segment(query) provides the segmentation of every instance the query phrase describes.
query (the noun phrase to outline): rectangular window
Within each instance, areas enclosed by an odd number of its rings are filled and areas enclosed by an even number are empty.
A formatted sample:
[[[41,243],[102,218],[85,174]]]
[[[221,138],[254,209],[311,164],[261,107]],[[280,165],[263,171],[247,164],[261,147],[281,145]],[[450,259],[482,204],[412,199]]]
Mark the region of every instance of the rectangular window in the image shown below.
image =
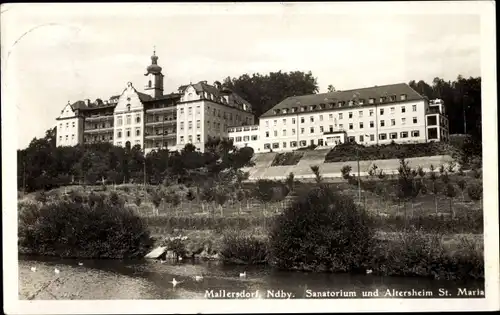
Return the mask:
[[[192,121],[188,121],[188,129],[191,130],[192,128]]]
[[[428,139],[438,139],[438,128],[428,128]]]
[[[126,117],[126,124],[129,125],[131,124],[131,117],[132,116],[128,115]]]
[[[359,136],[359,140],[361,143],[364,142],[364,137],[365,136],[361,135]]]
[[[200,105],[196,106],[196,113],[197,115],[200,114],[200,106],[198,106]],[[200,142],[199,140],[198,142]]]
[[[401,108],[401,112],[404,113],[406,112],[405,106],[402,106]]]
[[[294,148],[297,147],[297,142],[295,141],[291,141],[290,143],[290,147]]]
[[[380,111],[380,115],[383,115],[384,113],[384,109],[381,108]]]
[[[391,107],[390,110],[391,114],[394,114],[395,112],[395,107]]]
[[[138,127],[136,130],[136,136],[140,136],[140,130]]]
[[[351,143],[355,142],[355,137],[353,136],[349,136],[348,138],[348,142],[352,142]]]
[[[286,119],[283,119],[283,125],[286,125]]]
[[[136,115],[136,122],[137,124],[140,123],[141,119],[140,115]]]
[[[286,130],[285,129],[281,132],[283,132],[283,136],[286,136]]]
[[[359,128],[362,129],[363,129],[364,124],[362,123],[364,122],[360,122],[359,124]]]
[[[395,132],[389,134],[390,139],[397,139],[397,133]]]
[[[188,107],[188,115],[192,115],[192,107]]]
[[[72,141],[74,139],[74,135],[73,133],[71,139],[72,137]]]
[[[332,120],[333,118],[333,114],[329,114],[329,119]]]
[[[273,143],[272,146],[273,149],[278,149],[279,147],[279,143]]]
[[[417,117],[413,117],[413,123],[416,124],[417,122]]]
[[[437,125],[437,116],[428,116],[427,119],[427,125],[432,126]]]
[[[269,143],[265,143],[264,145],[264,149],[270,149],[270,144]]]
[[[312,116],[310,116],[310,122],[314,122],[314,117]]]
[[[320,132],[323,133],[324,131],[324,127],[322,126],[320,126]]]
[[[391,119],[391,126],[395,126],[395,119]]]
[[[239,137],[236,137],[236,142],[241,142],[242,141],[242,137],[241,136],[237,136]]]
[[[323,115],[319,115],[319,120],[322,121],[323,121]]]
[[[370,121],[369,125],[370,123],[370,128],[374,128],[374,123],[375,122],[371,121]]]
[[[295,135],[296,134],[296,130],[294,129],[292,129],[292,135]]]
[[[379,135],[379,140],[386,140],[387,138],[387,134],[386,133],[382,133],[380,134]]]
[[[184,113],[184,108],[180,108],[180,114],[183,115]],[[215,113],[215,110],[214,111]]]
[[[369,112],[369,116],[373,116],[374,112],[374,110],[370,109]]]
[[[277,120],[274,120],[273,124],[274,122],[274,126],[277,126]]]
[[[349,123],[349,130],[352,130],[353,128],[353,124],[351,123]]]
[[[343,119],[343,113],[340,113],[338,114],[339,120]]]
[[[117,138],[121,138],[122,136],[122,132],[120,131],[118,131],[117,136]]]
[[[66,129],[68,129],[69,125],[68,121],[66,124]],[[97,127],[96,126],[96,128],[97,128]]]
[[[249,142],[249,136],[244,136],[243,139],[243,141],[247,142],[248,140]]]
[[[399,97],[401,97],[401,100],[406,100],[406,96],[407,95],[403,94]]]
[[[303,147],[307,146],[307,142],[305,140],[301,140],[299,143],[301,147]]]
[[[412,105],[412,111],[415,112],[417,111],[417,105]]]
[[[72,122],[72,128],[75,128],[75,122]]]
[[[266,121],[265,123],[266,127],[269,127],[269,121]]]
[[[301,128],[301,134],[304,134],[305,130],[304,128]]]
[[[363,117],[363,111],[359,111],[358,114],[360,118]]]
[[[353,113],[351,112],[348,113],[349,118],[350,120],[353,116]]]
[[[184,130],[184,122],[180,122],[180,130]]]
[[[127,129],[126,132],[126,136],[127,138],[131,136],[131,132],[130,129]]]
[[[201,121],[199,120],[197,120],[196,126],[197,124],[197,129],[200,129],[201,127]]]
[[[400,138],[408,138],[408,132],[404,131],[406,132],[400,132]]]
[[[343,129],[343,124],[339,124],[339,129],[343,130],[341,129]]]
[[[385,124],[384,120],[381,120],[380,122],[380,126],[383,127],[385,126]]]
[[[283,148],[286,148],[286,142],[283,142]]]
[[[277,130],[274,130],[274,137],[277,137],[278,135]]]
[[[184,136],[180,136],[180,143],[184,143]]]
[[[191,143],[192,143],[192,135],[189,135],[188,138],[188,142]]]
[[[402,125],[405,125],[406,122],[406,118],[402,118],[401,121]]]
[[[256,135],[252,135],[251,138],[252,141],[256,141],[258,138],[258,136]]]
[[[266,131],[265,135],[267,139],[269,136],[269,131]]]
[[[375,141],[375,138],[373,134],[371,134],[370,137],[370,141]]]
[[[305,123],[305,121],[304,117],[301,117],[301,121],[299,122],[304,123]]]
[[[292,118],[292,124],[295,124],[296,122],[295,118]]]
[[[314,127],[310,127],[310,133],[314,133]]]
[[[375,100],[374,98],[369,98],[369,104],[374,104]]]

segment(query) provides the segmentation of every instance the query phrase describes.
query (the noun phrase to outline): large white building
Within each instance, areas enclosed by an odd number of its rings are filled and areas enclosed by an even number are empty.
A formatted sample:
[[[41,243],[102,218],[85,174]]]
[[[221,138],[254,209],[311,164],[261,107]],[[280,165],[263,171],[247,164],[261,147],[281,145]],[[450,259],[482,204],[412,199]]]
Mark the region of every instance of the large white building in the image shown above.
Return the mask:
[[[251,146],[256,153],[274,151],[289,151],[310,146],[329,147],[348,141],[353,141],[366,145],[413,142],[446,141],[449,135],[448,124],[442,100],[429,101],[405,83],[318,94],[288,97],[261,116],[257,124],[254,120],[251,104],[229,89],[223,88],[218,81],[211,85],[204,81],[182,86],[174,93],[164,94],[162,68],[157,64],[158,58],[153,52],[150,65],[146,67],[144,93],[140,92],[129,82],[120,95],[113,96],[104,101],[98,99],[94,102],[87,100],[66,104],[57,120],[57,146],[64,146],[101,142],[110,142],[117,146],[132,147],[138,145],[147,152],[161,147],[179,151],[189,142],[203,152],[207,141],[210,137],[231,138],[237,147]]]
[[[144,93],[140,92],[129,82],[120,95],[113,96],[104,101],[98,99],[92,103],[89,99],[66,104],[57,120],[57,146],[70,146],[100,142],[110,142],[117,146],[132,147],[138,145],[147,152],[160,148],[168,148],[172,150],[181,150],[188,142],[194,145],[202,152],[209,137],[228,138],[227,129],[229,125],[238,126],[255,124],[251,105],[231,90],[223,88],[218,81],[211,85],[204,81],[193,84],[182,86],[175,93],[163,94],[163,79],[162,68],[157,64],[158,58],[154,53],[151,59],[151,65],[146,67]]]
[[[331,147],[346,141],[355,142],[366,145],[388,144],[393,141],[397,143],[419,143],[431,141],[446,141],[449,135],[448,128],[448,121],[445,115],[444,106],[441,100],[429,101],[406,84],[397,84],[371,87],[345,91],[289,97],[284,100],[265,113],[260,117],[258,126],[234,127],[230,128],[229,136],[238,147],[251,146],[256,152],[281,151],[289,151],[313,145],[321,147]],[[255,136],[249,135],[249,128]]]

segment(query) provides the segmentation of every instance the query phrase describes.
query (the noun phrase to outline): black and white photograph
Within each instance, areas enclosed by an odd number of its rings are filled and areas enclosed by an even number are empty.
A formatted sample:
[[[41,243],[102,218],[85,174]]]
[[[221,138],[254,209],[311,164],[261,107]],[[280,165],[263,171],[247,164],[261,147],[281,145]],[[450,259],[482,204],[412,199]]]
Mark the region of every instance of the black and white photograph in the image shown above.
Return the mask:
[[[7,314],[305,312],[499,310],[497,85],[495,3],[491,1],[430,1],[426,2],[125,3],[3,4],[1,8],[2,104],[2,192],[4,309]]]

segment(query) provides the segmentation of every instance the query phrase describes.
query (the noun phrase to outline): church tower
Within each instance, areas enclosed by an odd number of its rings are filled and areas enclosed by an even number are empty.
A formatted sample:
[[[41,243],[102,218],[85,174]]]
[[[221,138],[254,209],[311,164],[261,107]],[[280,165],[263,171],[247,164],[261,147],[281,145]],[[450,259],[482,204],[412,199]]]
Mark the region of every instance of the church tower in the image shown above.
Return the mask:
[[[158,58],[154,49],[153,55],[151,57],[151,65],[147,66],[147,71],[145,75],[147,77],[146,82],[145,88],[145,92],[154,98],[162,97],[163,93],[163,79],[164,75],[161,73],[162,69],[157,63]]]

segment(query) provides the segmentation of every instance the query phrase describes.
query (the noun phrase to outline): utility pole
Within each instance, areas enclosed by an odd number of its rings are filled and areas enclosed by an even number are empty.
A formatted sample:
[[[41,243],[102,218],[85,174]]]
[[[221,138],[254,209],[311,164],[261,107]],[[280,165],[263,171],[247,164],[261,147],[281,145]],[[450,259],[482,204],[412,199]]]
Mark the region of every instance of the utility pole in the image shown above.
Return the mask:
[[[26,190],[25,177],[26,177],[25,172],[25,168],[26,162],[24,158],[23,160],[23,192],[27,191]]]
[[[464,134],[467,134],[466,123],[466,106],[463,102],[463,112],[464,128]]]
[[[146,159],[145,150],[143,150],[143,167],[144,183],[144,190],[146,186]]]
[[[357,146],[357,151],[356,149],[357,155],[357,160],[358,176],[358,201],[360,204],[361,200],[361,196],[360,179],[360,163],[359,152],[359,148],[356,143],[355,145]]]

